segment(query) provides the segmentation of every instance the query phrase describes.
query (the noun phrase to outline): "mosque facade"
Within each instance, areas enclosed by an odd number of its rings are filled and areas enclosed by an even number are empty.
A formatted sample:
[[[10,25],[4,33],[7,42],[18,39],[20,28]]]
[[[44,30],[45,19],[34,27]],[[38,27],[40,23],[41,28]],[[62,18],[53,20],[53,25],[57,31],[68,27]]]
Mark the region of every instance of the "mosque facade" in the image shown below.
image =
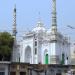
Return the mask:
[[[16,32],[16,6],[14,9],[14,16],[13,31],[13,35],[15,39],[14,42],[13,52],[12,57],[12,61],[15,62],[21,62],[33,64],[69,64],[70,62],[70,44],[69,39],[70,38],[66,37],[59,32],[57,26],[57,22],[56,7],[56,0],[52,0],[52,24],[50,29],[46,29],[44,26],[43,22],[40,19],[37,23],[35,28],[34,28],[30,31],[24,34],[23,38],[22,36],[22,41],[19,43],[17,43],[16,34],[17,30]]]

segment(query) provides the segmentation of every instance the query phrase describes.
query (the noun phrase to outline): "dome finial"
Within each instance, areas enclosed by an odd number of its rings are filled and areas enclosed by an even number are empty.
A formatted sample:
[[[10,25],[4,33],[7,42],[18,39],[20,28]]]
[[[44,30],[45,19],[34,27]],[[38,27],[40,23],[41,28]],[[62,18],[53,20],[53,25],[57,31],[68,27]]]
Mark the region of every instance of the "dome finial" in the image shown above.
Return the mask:
[[[39,17],[38,20],[41,21],[40,10],[38,13]]]
[[[37,27],[43,27],[43,24],[41,19],[40,12],[38,12],[39,17],[38,18]]]

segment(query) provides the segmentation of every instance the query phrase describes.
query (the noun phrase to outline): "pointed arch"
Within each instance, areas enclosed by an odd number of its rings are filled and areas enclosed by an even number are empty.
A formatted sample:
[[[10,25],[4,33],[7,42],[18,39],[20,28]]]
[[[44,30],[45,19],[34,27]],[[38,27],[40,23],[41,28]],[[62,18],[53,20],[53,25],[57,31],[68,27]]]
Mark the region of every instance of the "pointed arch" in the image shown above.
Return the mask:
[[[31,47],[29,46],[28,45],[25,49],[25,62],[27,63],[31,63]]]

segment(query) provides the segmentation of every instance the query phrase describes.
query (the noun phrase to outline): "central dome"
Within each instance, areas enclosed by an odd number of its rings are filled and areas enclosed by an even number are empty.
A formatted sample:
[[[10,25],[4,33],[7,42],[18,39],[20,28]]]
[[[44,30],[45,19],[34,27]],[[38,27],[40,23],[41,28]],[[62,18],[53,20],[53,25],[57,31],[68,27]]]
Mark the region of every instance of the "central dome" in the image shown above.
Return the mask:
[[[39,22],[38,20],[37,25],[32,31],[39,33],[40,32],[45,32],[46,30],[44,27],[42,22],[40,20]]]

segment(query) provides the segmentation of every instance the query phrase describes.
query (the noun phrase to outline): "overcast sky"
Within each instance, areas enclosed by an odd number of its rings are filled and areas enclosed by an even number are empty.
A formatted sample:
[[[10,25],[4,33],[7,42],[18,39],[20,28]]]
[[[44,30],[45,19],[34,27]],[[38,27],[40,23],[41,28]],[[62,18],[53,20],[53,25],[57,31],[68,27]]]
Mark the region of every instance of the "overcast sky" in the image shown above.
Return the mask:
[[[36,28],[36,24],[38,20],[39,14],[40,11],[40,16],[43,22],[45,27],[49,29],[51,26],[51,12],[52,0],[1,0],[0,3],[0,31],[6,30],[10,31],[12,30],[13,18],[13,9],[15,4],[16,4],[17,12],[17,27],[18,33],[22,33],[22,31],[32,30],[35,26]],[[75,37],[75,29],[71,29],[67,27],[67,25],[71,25],[71,26],[75,27],[75,0],[57,0],[57,23],[59,31],[65,35],[69,35],[73,41]]]

